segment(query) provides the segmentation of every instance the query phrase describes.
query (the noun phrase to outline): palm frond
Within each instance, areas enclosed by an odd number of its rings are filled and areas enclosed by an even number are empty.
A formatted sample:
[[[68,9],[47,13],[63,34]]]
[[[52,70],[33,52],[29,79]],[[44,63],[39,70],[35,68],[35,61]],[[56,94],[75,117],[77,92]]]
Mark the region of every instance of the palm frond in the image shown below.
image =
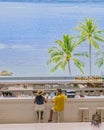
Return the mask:
[[[60,49],[56,47],[52,47],[48,49],[48,53],[52,53],[54,51],[60,51]]]
[[[94,35],[94,37],[97,41],[102,42],[104,42],[104,37],[98,35]]]
[[[83,70],[84,64],[83,62],[75,58],[73,58],[74,64],[81,72],[83,74],[84,74]]]
[[[96,52],[95,56],[98,57],[100,54],[101,56],[102,51],[101,53],[101,50],[100,50]]]
[[[104,58],[98,58],[95,64],[100,68],[104,63]]]
[[[92,27],[90,31],[90,33],[93,33],[91,34],[95,33],[96,29],[97,29],[97,25],[92,23]]]
[[[52,73],[56,71],[59,67],[61,64],[61,62],[60,62],[54,66],[50,71]]]
[[[50,58],[47,62],[47,66],[48,65],[52,62]]]
[[[55,57],[56,56],[60,56],[64,55],[64,53],[60,51],[58,52],[52,52],[51,54],[51,58]]]
[[[87,29],[88,27],[88,31],[86,32],[91,33],[92,33],[97,29],[97,25],[93,19],[91,18],[87,18],[86,20],[85,18],[85,22]]]
[[[91,44],[95,47],[93,48],[99,49],[99,46],[96,41],[92,38],[89,40],[91,40]]]
[[[53,63],[57,63],[63,59],[63,57],[61,56],[54,56],[56,57],[52,57],[51,59]]]
[[[66,35],[63,35],[63,42],[66,47],[70,46],[69,45],[69,37],[66,33]]]
[[[81,32],[87,32],[88,31],[84,23],[79,23],[78,28],[77,26],[77,30],[79,30]]]
[[[89,57],[89,53],[87,52],[82,52],[80,53],[75,53],[72,55],[77,56],[83,56],[88,58]]]
[[[86,40],[86,37],[82,36],[78,36],[76,40],[74,41],[73,42],[72,46],[71,47],[71,51],[72,51],[82,43]]]
[[[103,34],[104,32],[104,30],[96,30],[95,34]]]
[[[56,40],[55,43],[57,43],[63,51],[65,51],[65,47],[63,41],[59,40]]]
[[[64,71],[67,63],[67,62],[65,59],[61,64],[60,66]]]

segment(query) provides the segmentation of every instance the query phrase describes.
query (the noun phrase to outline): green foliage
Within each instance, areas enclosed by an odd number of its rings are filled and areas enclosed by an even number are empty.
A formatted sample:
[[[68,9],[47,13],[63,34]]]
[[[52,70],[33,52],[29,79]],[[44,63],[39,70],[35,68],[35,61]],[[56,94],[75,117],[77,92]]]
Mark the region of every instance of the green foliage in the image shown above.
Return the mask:
[[[83,53],[75,53],[72,55],[77,56],[84,56],[88,58],[89,56],[90,55],[86,52],[81,52]]]
[[[95,19],[89,18],[88,19],[84,19],[86,20],[82,23],[79,23],[77,29],[80,33],[80,37],[79,35],[80,38],[79,38],[81,42],[79,43],[83,42],[82,43],[86,41],[89,41],[90,46],[89,47],[89,56],[91,56],[91,54],[90,54],[92,49],[92,45],[95,49],[99,50],[99,42],[104,42],[104,30],[99,30],[97,24],[94,20]],[[90,76],[91,74],[91,57],[88,58],[90,58],[89,62],[90,70]],[[99,59],[96,63],[97,65],[99,60],[99,66],[102,65],[101,59]]]
[[[103,66],[104,64],[104,51],[99,50],[96,54],[97,59],[95,63],[99,68]],[[103,45],[102,48],[104,47]]]
[[[68,61],[72,60],[77,68],[83,73],[84,73],[83,71],[84,63],[83,63],[79,60],[73,57],[78,56],[76,57],[80,56],[84,56],[88,57],[88,54],[85,52],[79,53],[75,53],[74,55],[74,51],[77,46],[81,44],[80,43],[79,39],[76,39],[78,38],[65,34],[67,35],[63,35],[63,39],[61,40],[57,40],[56,39],[55,44],[56,42],[59,47],[54,47],[56,46],[49,48],[48,53],[50,54],[50,58],[47,63],[50,64],[50,63],[54,63],[54,67],[51,70],[51,72],[55,72],[58,68],[62,68],[60,69],[65,70],[66,66],[67,65],[68,65],[69,73],[71,73],[70,66],[70,62]]]
[[[104,63],[104,58],[99,58],[97,59],[95,64],[100,68]]]
[[[48,52],[50,56],[50,58],[47,63],[48,64],[53,63],[54,67],[51,70],[51,72],[55,72],[58,68],[62,68],[60,69],[65,70],[67,64],[69,71],[70,75],[71,74],[70,63],[71,60],[78,69],[79,69],[82,74],[84,74],[83,70],[84,66],[84,64],[80,59],[79,61],[78,57],[85,57],[90,59],[89,62],[90,68],[91,66],[91,52],[92,46],[99,51],[100,50],[99,46],[99,42],[104,42],[104,30],[99,30],[96,22],[91,18],[87,18],[89,19],[85,19],[85,21],[78,24],[77,30],[80,32],[79,36],[71,36],[67,34],[63,35],[63,39],[61,40],[57,40],[54,42],[58,45],[56,46],[54,46],[48,49]],[[89,53],[87,52],[81,52],[79,53],[75,52],[75,50],[80,44],[86,42],[84,41],[89,41]],[[104,64],[104,52],[98,54],[98,58],[96,61],[96,66],[97,64],[99,68],[100,67]],[[91,67],[90,69],[90,76],[91,74]],[[99,57],[99,56],[103,55],[101,56],[103,57]]]
[[[75,58],[73,58],[74,63],[77,68],[82,72],[83,75],[84,73],[82,68],[84,67],[84,63],[81,61]]]
[[[84,39],[81,41],[83,42],[88,39],[90,44],[96,48],[96,49],[100,49],[99,48],[98,42],[104,42],[104,35],[103,37],[104,30],[98,30],[98,27],[96,23],[93,19],[89,18],[90,19],[85,19],[85,22],[83,23],[79,23],[78,27],[76,28],[79,30],[80,34],[80,39]]]

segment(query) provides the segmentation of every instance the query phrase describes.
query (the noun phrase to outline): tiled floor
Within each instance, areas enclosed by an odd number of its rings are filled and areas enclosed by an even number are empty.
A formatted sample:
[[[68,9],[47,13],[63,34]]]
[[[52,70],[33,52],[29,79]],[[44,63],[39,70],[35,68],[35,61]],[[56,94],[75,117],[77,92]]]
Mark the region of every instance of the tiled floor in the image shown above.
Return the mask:
[[[32,124],[0,124],[0,130],[104,130],[104,123],[101,124],[99,128],[97,127],[91,126],[91,124],[89,123],[34,123]]]

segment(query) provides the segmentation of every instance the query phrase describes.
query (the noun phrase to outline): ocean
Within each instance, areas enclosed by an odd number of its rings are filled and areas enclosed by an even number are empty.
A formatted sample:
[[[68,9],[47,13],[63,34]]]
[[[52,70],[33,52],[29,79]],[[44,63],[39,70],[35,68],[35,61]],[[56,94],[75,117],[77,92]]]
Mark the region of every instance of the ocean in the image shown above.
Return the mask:
[[[57,39],[62,39],[63,34],[77,35],[78,33],[75,29],[77,26],[79,22],[83,22],[85,18],[94,18],[97,22],[100,29],[104,29],[104,3],[102,2],[91,2],[83,3],[85,2],[80,3],[76,2],[72,3],[73,2],[65,3],[67,2],[55,3],[35,3],[15,2],[0,2],[0,71],[5,70],[9,70],[7,71],[13,72],[13,76],[19,77],[50,76],[69,76],[68,69],[64,70],[63,72],[60,68],[54,73],[50,73],[50,70],[53,65],[47,65],[47,61],[49,58],[48,49],[56,44],[53,42]],[[104,67],[100,68],[100,69],[94,64],[95,62],[95,50],[96,49],[92,48],[92,57],[93,61],[92,66],[92,75],[100,75],[103,70],[104,72]],[[78,52],[82,51],[88,51],[88,44],[83,44],[75,50]],[[72,63],[71,65],[72,75],[72,76],[81,75],[81,74]],[[82,59],[85,63],[85,75],[89,75],[89,68],[88,59]]]

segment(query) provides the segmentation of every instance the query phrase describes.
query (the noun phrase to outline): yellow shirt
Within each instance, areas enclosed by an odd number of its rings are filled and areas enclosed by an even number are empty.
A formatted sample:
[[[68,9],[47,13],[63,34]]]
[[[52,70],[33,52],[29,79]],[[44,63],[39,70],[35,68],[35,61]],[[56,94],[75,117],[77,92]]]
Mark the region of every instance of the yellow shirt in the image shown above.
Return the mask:
[[[54,110],[59,111],[59,112],[64,110],[64,106],[66,98],[68,98],[63,94],[59,94],[61,95],[57,95],[53,100],[54,104],[55,102],[54,109]]]

